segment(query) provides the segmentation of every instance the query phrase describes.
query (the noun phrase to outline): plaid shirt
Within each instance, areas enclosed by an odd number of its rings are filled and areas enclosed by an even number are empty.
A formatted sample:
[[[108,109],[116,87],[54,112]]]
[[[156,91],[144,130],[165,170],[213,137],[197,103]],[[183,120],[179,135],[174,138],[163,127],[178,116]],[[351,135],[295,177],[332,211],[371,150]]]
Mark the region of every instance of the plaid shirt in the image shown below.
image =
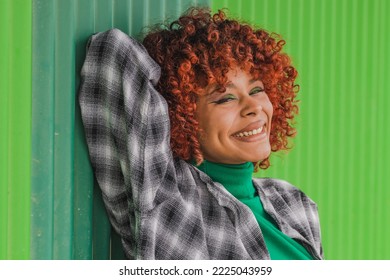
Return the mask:
[[[104,200],[112,226],[120,234],[126,255],[130,259],[270,259],[261,230],[251,210],[230,194],[221,184],[214,182],[204,173],[192,165],[180,159],[173,157],[170,147],[170,124],[166,100],[153,88],[160,78],[160,67],[148,54],[142,45],[117,29],[93,35],[89,41],[86,58],[82,69],[79,99],[90,157],[98,183],[102,191]],[[276,222],[282,232],[298,241],[317,259],[323,258],[317,207],[305,194],[285,181],[270,179],[253,179],[254,184],[257,189],[265,210]]]

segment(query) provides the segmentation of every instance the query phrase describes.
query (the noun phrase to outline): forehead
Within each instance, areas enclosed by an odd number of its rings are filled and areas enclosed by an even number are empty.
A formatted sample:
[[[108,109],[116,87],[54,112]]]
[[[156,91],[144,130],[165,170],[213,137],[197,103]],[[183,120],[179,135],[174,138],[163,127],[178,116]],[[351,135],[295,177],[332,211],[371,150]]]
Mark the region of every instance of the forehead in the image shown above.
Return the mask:
[[[234,68],[229,71],[226,76],[226,83],[216,83],[216,82],[208,84],[207,86],[203,88],[200,94],[208,96],[216,94],[226,92],[224,91],[242,87],[244,88],[253,84],[257,82],[262,84],[261,80],[256,78],[250,73],[239,68]]]
[[[234,67],[236,68],[231,69],[227,72],[226,77],[228,81],[228,85],[233,84],[233,85],[237,83],[237,81],[241,81],[241,80],[249,83],[249,82],[253,80],[255,81],[253,74],[246,70],[238,67]]]

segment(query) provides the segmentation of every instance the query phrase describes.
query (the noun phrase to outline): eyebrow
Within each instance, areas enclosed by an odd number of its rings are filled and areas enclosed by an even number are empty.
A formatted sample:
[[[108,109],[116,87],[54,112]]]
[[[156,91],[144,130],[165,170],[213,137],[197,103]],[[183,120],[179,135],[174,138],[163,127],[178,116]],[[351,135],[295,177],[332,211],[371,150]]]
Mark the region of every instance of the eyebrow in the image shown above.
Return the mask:
[[[219,93],[219,87],[215,86],[215,88],[210,92],[204,95],[207,97],[210,97],[216,94],[217,93]]]

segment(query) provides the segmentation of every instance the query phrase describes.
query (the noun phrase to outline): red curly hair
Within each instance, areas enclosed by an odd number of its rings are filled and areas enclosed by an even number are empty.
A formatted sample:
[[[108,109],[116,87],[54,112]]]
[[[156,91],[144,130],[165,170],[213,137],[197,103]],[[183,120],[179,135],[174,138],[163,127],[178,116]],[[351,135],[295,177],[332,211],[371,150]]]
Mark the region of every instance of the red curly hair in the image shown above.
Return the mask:
[[[298,111],[296,95],[300,87],[294,83],[297,76],[297,71],[291,64],[291,58],[280,51],[285,43],[278,35],[269,33],[261,29],[255,29],[250,26],[228,18],[224,12],[220,10],[213,16],[208,8],[191,8],[178,19],[167,26],[158,26],[144,38],[143,43],[151,57],[161,66],[161,77],[156,89],[162,94],[168,103],[171,126],[171,145],[174,155],[185,160],[195,160],[199,165],[203,160],[198,137],[200,129],[195,117],[196,111],[197,92],[208,85],[215,83],[223,90],[228,81],[226,75],[231,68],[238,66],[247,70],[254,78],[262,81],[274,109],[270,139],[271,148],[273,152],[288,149],[288,138],[294,136],[296,132],[292,125],[293,120]],[[268,157],[256,165],[265,170],[270,164]]]

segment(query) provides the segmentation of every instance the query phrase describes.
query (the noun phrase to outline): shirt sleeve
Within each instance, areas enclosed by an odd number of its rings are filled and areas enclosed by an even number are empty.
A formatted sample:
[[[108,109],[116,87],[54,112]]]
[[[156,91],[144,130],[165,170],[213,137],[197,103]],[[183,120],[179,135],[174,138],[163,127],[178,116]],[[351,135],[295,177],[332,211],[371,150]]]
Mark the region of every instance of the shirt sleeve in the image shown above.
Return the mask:
[[[160,67],[148,54],[142,45],[119,30],[114,29],[106,32],[95,34],[88,42],[86,58],[81,71],[81,82],[79,92],[79,101],[91,162],[107,208],[111,222],[116,230],[123,236],[130,234],[137,234],[140,213],[148,211],[154,208],[166,198],[177,194],[175,168],[170,145],[170,127],[168,111],[166,101],[154,88],[160,76]]]

